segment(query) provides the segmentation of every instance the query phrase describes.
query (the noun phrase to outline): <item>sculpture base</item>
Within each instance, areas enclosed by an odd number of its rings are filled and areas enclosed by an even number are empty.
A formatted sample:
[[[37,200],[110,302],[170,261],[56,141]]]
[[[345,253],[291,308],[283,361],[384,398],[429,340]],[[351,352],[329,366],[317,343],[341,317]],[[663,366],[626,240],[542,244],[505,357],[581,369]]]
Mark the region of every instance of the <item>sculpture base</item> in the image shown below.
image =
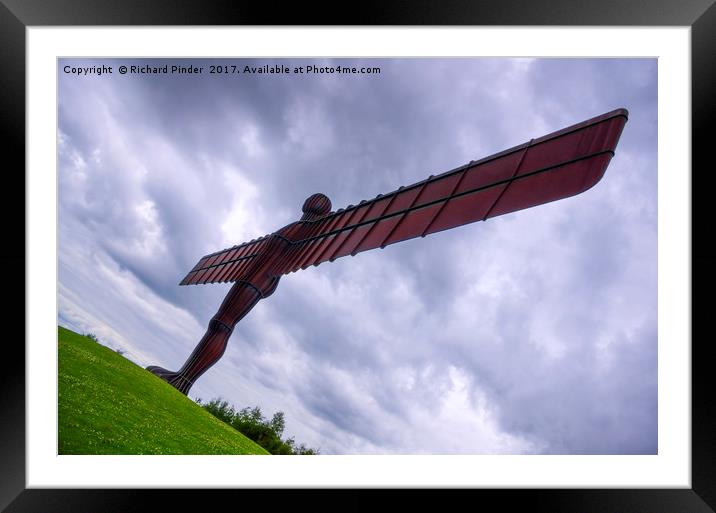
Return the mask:
[[[186,396],[189,390],[194,383],[181,374],[177,372],[173,372],[158,366],[148,366],[146,369],[171,385]]]

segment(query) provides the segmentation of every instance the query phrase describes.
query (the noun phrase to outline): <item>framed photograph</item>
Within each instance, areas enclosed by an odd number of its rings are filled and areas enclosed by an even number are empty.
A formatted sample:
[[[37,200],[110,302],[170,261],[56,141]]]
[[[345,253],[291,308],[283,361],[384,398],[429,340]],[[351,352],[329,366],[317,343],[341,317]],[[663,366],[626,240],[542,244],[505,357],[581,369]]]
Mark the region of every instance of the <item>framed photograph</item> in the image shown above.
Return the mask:
[[[612,11],[561,14],[515,6],[507,14],[464,8],[459,21],[447,10],[429,23],[421,9],[360,26],[258,26],[273,19],[226,18],[221,8],[142,9],[144,28],[123,8],[66,11],[14,4],[3,12],[6,63],[8,139],[26,170],[26,317],[25,374],[18,365],[7,372],[7,418],[14,418],[3,441],[8,511],[27,511],[59,500],[68,511],[136,507],[137,488],[147,508],[178,502],[177,488],[212,489],[228,496],[254,488],[348,488],[421,488],[470,489],[477,499],[538,502],[549,511],[585,510],[711,511],[713,504],[713,426],[702,346],[692,330],[691,282],[693,203],[691,166],[706,152],[704,128],[710,109],[711,45],[714,9],[706,3],[637,16],[617,1]],[[185,420],[172,406],[176,400],[204,414],[225,399],[236,419],[258,404],[284,437],[283,456],[248,456],[267,447],[235,452]],[[594,178],[562,190],[558,170],[589,174],[586,163],[599,160]],[[117,382],[102,379],[93,346],[113,358],[110,373],[128,373]],[[148,386],[129,410],[121,408],[125,386]],[[574,138],[553,163],[538,146]],[[465,201],[481,202],[482,215],[467,219]],[[155,385],[170,395],[144,402]],[[477,174],[498,173],[490,184],[475,182]],[[506,176],[492,169],[510,159]],[[263,282],[259,270],[271,268],[271,279]]]

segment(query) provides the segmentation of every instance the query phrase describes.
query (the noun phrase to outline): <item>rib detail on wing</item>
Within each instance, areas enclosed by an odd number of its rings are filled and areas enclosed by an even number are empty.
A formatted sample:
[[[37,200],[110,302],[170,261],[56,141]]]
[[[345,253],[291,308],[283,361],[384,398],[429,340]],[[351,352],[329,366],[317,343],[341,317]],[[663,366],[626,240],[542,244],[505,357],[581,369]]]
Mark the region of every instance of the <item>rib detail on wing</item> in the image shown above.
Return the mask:
[[[443,173],[337,211],[315,221],[301,221],[304,225],[300,240],[281,239],[290,243],[271,264],[269,272],[276,277],[328,261],[464,225],[576,195],[589,189],[601,179],[614,153],[628,115],[626,109],[618,109]],[[266,248],[271,236],[267,236],[202,257],[179,285],[238,281],[250,269],[253,259]]]
[[[328,261],[395,243],[539,205],[578,194],[587,190],[601,179],[612,157],[628,115],[627,110],[619,109],[600,116],[438,175],[334,213],[321,220],[315,235],[293,243],[292,257],[283,260],[281,267],[274,270],[277,275],[289,273]]]
[[[179,284],[188,285],[235,281],[242,271],[248,267],[253,259],[261,250],[267,242],[269,235],[214,253],[203,256]]]

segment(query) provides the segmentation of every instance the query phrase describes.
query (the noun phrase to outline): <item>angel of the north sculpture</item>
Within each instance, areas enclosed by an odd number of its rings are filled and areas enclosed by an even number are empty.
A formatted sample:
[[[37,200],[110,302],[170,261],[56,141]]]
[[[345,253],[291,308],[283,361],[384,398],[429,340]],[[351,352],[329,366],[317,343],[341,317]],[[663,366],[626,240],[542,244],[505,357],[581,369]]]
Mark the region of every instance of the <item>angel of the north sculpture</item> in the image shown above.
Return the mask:
[[[215,316],[209,321],[207,331],[182,367],[175,372],[156,366],[146,368],[186,394],[202,374],[221,358],[234,327],[260,300],[269,297],[275,290],[282,275],[335,259],[460,226],[579,194],[594,186],[602,177],[612,157],[628,115],[626,109],[618,109],[446,172],[333,212],[329,198],[321,193],[310,196],[303,204],[301,218],[269,235],[202,257],[179,285],[234,282]]]

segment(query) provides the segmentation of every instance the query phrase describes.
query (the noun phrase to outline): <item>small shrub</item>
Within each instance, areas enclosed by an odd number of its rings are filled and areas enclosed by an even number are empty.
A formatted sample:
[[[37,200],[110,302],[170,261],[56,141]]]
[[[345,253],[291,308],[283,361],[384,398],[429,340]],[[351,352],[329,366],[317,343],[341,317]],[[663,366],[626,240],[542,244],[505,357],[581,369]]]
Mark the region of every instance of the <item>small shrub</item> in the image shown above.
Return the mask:
[[[99,341],[96,335],[92,333],[88,333],[84,335],[87,338],[97,343],[99,343]]]
[[[227,401],[220,401],[219,399],[215,399],[205,404],[197,403],[199,404],[210,413],[224,422],[231,425],[235,415],[234,407],[229,405]]]
[[[251,408],[247,407],[237,411],[227,401],[216,398],[205,404],[200,398],[195,401],[203,408],[216,417],[232,427],[267,450],[270,454],[280,454],[289,455],[293,454],[312,455],[319,454],[319,450],[308,448],[303,444],[296,447],[293,437],[282,441],[281,437],[285,428],[285,418],[283,412],[278,412],[269,420],[265,418],[258,406]]]

